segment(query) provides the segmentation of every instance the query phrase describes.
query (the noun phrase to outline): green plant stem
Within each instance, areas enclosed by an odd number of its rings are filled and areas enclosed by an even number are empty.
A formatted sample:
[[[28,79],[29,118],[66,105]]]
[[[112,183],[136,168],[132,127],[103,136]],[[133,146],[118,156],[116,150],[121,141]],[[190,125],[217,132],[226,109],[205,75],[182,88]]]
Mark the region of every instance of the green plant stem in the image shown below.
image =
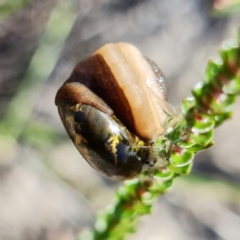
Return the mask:
[[[220,53],[220,58],[216,61],[210,61],[207,66],[205,74],[205,80],[193,89],[193,98],[183,99],[182,106],[182,113],[184,117],[179,126],[165,136],[165,140],[159,141],[159,145],[166,141],[171,141],[172,146],[168,164],[165,168],[157,169],[153,172],[151,177],[148,173],[143,173],[139,178],[132,181],[128,181],[117,191],[116,198],[116,203],[98,216],[96,223],[92,230],[83,233],[78,239],[91,240],[123,240],[127,234],[135,231],[137,221],[141,215],[149,213],[156,198],[165,193],[170,187],[175,177],[189,173],[191,169],[193,157],[197,152],[205,149],[213,145],[213,138],[214,128],[218,126],[231,116],[233,107],[237,97],[240,93],[240,30],[236,39],[225,43]]]

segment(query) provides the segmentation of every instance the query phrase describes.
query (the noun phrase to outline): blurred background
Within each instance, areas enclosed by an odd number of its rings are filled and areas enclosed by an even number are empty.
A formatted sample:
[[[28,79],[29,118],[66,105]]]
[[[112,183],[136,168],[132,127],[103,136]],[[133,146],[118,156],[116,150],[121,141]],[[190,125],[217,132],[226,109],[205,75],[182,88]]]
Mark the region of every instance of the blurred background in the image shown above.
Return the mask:
[[[120,183],[109,180],[96,173],[81,157],[69,139],[60,121],[54,101],[56,92],[71,72],[75,65],[105,43],[125,41],[136,45],[144,55],[153,60],[159,65],[167,79],[169,102],[178,108],[182,98],[190,96],[190,92],[194,85],[203,79],[205,66],[209,58],[217,58],[217,52],[223,41],[233,37],[240,22],[240,16],[236,13],[239,8],[239,1],[186,0],[74,0],[0,0],[0,240],[71,240],[84,229],[92,226],[96,213],[114,201],[114,193]],[[215,146],[208,150],[198,154],[195,158],[194,168],[190,175],[176,179],[170,192],[158,200],[151,215],[141,219],[137,233],[128,237],[129,240],[183,240],[240,240],[240,101],[238,101],[232,118],[215,131]],[[224,8],[220,13],[215,10]]]

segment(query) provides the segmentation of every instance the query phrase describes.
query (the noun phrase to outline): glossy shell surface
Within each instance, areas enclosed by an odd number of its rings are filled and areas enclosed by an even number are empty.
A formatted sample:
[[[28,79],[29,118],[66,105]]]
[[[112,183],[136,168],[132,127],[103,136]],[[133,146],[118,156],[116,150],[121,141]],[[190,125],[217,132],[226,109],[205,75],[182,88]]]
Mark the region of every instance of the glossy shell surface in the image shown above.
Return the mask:
[[[99,49],[91,56],[77,65],[70,76],[59,90],[56,96],[55,102],[58,108],[59,113],[65,128],[73,142],[81,154],[93,168],[108,177],[117,180],[122,180],[134,178],[147,166],[152,166],[158,160],[158,156],[152,152],[152,147],[157,136],[165,133],[164,125],[167,119],[168,111],[166,104],[166,90],[164,78],[160,70],[154,62],[146,58],[132,45],[125,43],[108,44]]]
[[[122,180],[131,179],[137,176],[143,169],[145,165],[154,164],[155,158],[150,158],[151,148],[140,148],[145,144],[139,138],[129,132],[119,120],[100,111],[95,108],[88,105],[77,105],[70,108],[63,106],[59,106],[59,113],[63,123],[71,139],[81,154],[94,169],[111,179],[118,180]]]
[[[167,107],[165,103],[166,93],[165,81],[161,71],[153,61],[147,59],[139,52],[137,48],[127,43],[120,43],[118,44],[108,44],[102,47],[98,50],[90,57],[77,65],[70,76],[65,83],[65,86],[68,85],[68,91],[63,88],[59,90],[56,101],[57,105],[66,102],[75,104],[80,102],[91,105],[108,114],[112,111],[118,116],[129,129],[137,135],[146,141],[151,142],[160,134],[164,134],[165,130],[164,125],[166,118]],[[87,90],[92,93],[90,98],[87,95]],[[79,90],[82,86],[86,87],[85,91]]]

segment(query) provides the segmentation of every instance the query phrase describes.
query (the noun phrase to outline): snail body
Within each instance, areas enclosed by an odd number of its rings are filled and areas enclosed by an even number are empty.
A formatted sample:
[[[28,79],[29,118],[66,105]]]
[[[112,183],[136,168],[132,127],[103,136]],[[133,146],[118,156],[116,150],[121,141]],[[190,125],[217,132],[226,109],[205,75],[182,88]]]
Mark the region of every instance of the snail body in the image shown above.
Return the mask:
[[[91,56],[77,65],[70,76],[58,91],[55,100],[61,118],[67,132],[75,145],[81,154],[93,168],[110,178],[117,180],[122,180],[134,178],[144,169],[155,164],[159,157],[153,150],[154,142],[157,137],[164,134],[166,130],[165,124],[168,116],[168,110],[166,102],[166,87],[164,78],[161,71],[154,62],[146,58],[133,46],[127,43],[120,43],[116,44],[108,44],[102,47]]]

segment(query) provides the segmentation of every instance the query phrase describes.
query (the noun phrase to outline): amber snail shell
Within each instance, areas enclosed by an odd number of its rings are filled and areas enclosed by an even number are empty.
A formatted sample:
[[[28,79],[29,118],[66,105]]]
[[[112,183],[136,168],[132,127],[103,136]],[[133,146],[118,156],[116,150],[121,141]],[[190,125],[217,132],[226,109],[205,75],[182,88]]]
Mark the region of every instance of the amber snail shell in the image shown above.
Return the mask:
[[[155,139],[166,131],[164,124],[167,120],[166,91],[166,87],[164,77],[161,71],[154,62],[144,57],[137,48],[130,44],[126,43],[106,44],[96,51],[93,55],[77,64],[70,76],[58,91],[55,100],[61,118],[67,132],[75,145],[81,154],[93,168],[110,178],[117,180],[122,180],[134,178],[147,166],[153,166],[158,159],[152,152],[151,147],[145,148],[141,146],[150,146],[154,144]]]

